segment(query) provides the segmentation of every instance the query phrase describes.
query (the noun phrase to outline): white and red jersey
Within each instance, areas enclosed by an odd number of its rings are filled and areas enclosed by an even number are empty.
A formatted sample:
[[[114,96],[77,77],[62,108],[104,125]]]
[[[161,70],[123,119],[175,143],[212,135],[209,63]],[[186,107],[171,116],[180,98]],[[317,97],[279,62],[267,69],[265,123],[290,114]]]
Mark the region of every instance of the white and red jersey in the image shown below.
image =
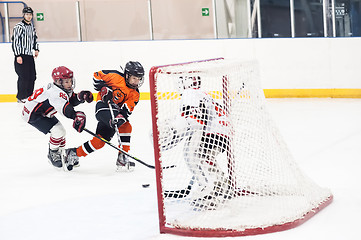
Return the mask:
[[[180,116],[177,116],[176,123],[181,125],[190,127],[194,129],[202,129],[206,132],[221,135],[229,136],[231,127],[227,118],[224,112],[221,108],[221,105],[216,103],[212,97],[208,94],[198,89],[189,88],[184,90],[181,97],[180,108]]]
[[[71,97],[63,90],[57,86],[53,83],[49,83],[48,85],[38,89],[34,91],[32,95],[26,100],[22,113],[22,118],[27,122],[31,122],[35,120],[40,117],[46,117],[50,118],[54,116],[58,112],[68,118],[75,119],[75,111],[73,107],[81,103],[76,99],[76,94],[72,93]]]

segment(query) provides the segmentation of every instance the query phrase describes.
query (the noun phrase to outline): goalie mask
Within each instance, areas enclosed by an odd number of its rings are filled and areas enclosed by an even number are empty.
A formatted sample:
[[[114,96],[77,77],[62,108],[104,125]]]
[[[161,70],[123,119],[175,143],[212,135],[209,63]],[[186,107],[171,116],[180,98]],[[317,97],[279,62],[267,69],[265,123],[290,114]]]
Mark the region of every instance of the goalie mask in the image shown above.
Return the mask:
[[[52,77],[55,85],[57,86],[66,92],[70,97],[73,92],[74,87],[75,89],[75,80],[73,76],[73,71],[64,66],[60,66],[55,68],[54,68],[52,72]]]
[[[178,82],[178,86],[180,94],[181,93],[186,89],[200,89],[201,85],[201,77],[199,76],[180,76]]]
[[[124,70],[126,86],[130,88],[135,89],[140,88],[144,82],[144,69],[142,65],[139,62],[135,61],[129,61],[126,65]]]

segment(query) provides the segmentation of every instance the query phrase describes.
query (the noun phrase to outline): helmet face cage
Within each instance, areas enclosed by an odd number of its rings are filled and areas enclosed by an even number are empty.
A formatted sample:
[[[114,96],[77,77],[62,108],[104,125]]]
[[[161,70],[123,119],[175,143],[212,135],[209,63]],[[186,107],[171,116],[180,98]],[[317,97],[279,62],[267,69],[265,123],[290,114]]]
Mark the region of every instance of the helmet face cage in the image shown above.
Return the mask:
[[[66,89],[63,85],[63,79],[59,79],[59,83],[61,84],[57,85],[59,84],[55,84],[58,86],[67,93],[70,98],[72,94],[75,87],[75,83],[76,81],[74,77],[71,78],[72,84],[70,89]],[[69,78],[64,78],[67,79]]]
[[[70,96],[73,92],[73,90],[75,87],[75,79],[73,76],[73,71],[64,66],[60,66],[53,69],[52,76],[55,86],[56,85],[63,90]],[[72,80],[72,84],[70,89],[66,89],[63,84],[63,79],[70,79]]]
[[[127,87],[135,89],[140,88],[144,82],[144,69],[142,65],[138,62],[129,61],[126,65],[125,68],[124,72],[125,74],[125,79]],[[130,76],[134,76],[140,78],[140,80],[137,86],[135,86],[129,83],[129,80]]]
[[[201,77],[199,76],[180,76],[178,82],[178,88],[179,92],[183,92],[183,90],[188,89],[200,89],[201,85]]]

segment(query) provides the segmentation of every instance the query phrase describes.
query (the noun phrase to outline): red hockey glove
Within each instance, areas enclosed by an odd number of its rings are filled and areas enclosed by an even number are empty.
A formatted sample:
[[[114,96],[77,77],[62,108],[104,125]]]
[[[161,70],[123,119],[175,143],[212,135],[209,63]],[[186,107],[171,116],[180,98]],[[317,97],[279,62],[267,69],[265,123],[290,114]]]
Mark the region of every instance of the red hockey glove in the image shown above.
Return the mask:
[[[76,116],[73,122],[73,126],[76,131],[81,132],[83,131],[86,123],[86,116],[84,112],[78,111],[76,112]]]
[[[78,100],[83,103],[86,101],[86,102],[91,103],[93,100],[93,95],[90,91],[84,90],[85,91],[80,91],[77,96],[78,96]]]
[[[104,87],[101,88],[100,93],[101,98],[103,102],[107,103],[111,100],[113,96],[113,92],[112,89],[109,88],[104,86]]]
[[[112,128],[120,127],[122,125],[126,122],[126,120],[123,115],[119,113],[115,118],[110,120],[109,123]]]

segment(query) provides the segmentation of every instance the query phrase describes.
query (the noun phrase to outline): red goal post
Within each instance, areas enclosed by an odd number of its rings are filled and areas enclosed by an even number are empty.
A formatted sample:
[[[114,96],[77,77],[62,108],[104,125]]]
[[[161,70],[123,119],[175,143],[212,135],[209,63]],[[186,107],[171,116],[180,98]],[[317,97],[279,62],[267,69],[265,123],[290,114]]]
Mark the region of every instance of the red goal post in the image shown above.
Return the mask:
[[[259,68],[255,61],[232,61],[217,58],[206,60],[152,67],[149,73],[153,134],[157,187],[158,208],[160,232],[187,236],[206,237],[219,237],[253,235],[281,231],[296,227],[306,221],[333,201],[333,196],[329,190],[318,186],[301,172],[289,151],[278,130],[267,111],[263,91],[260,85]],[[168,169],[169,164],[177,166]],[[197,114],[189,115],[192,111]]]

